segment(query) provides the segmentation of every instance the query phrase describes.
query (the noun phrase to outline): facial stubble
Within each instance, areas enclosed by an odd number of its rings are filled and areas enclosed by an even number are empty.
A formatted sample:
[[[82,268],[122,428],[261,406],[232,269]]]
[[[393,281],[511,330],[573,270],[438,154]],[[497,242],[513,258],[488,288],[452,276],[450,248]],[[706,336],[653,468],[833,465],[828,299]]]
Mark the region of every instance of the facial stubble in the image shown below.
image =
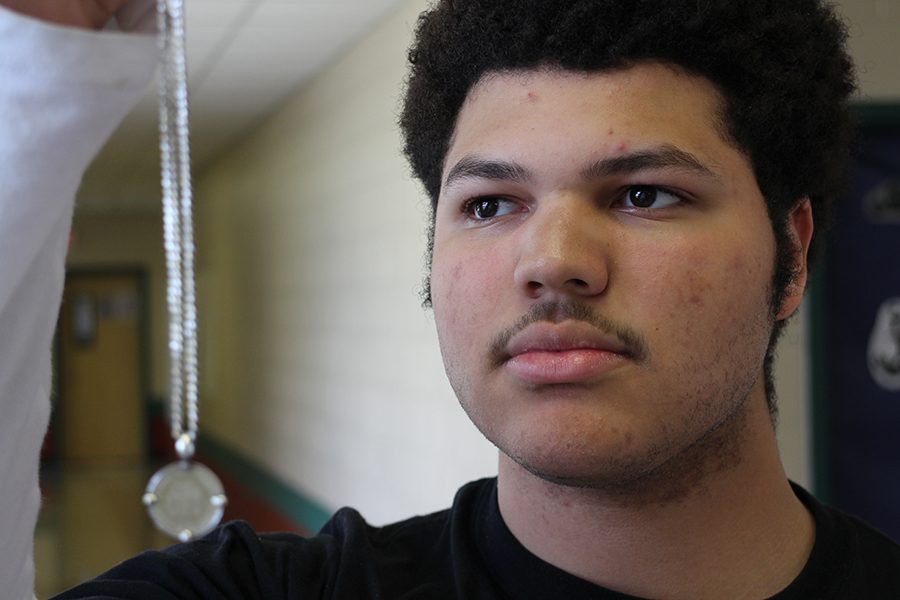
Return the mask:
[[[689,494],[701,492],[706,479],[715,473],[732,468],[742,460],[744,443],[747,437],[749,398],[761,370],[762,356],[733,356],[724,351],[713,354],[734,358],[730,364],[692,364],[679,376],[696,377],[711,371],[718,374],[718,379],[705,380],[705,386],[695,387],[689,381],[681,398],[674,399],[675,405],[692,406],[693,410],[681,414],[681,421],[661,424],[661,435],[651,438],[641,450],[593,456],[591,436],[605,433],[590,432],[582,439],[558,439],[541,450],[496,436],[482,421],[480,410],[467,399],[471,397],[471,380],[457,367],[448,364],[448,374],[463,408],[482,433],[506,455],[521,467],[538,478],[564,487],[588,490],[632,504],[671,503]],[[497,335],[490,346],[489,361],[494,369],[502,367],[504,342],[530,323],[541,320],[556,322],[565,319],[575,319],[589,323],[607,336],[613,336],[627,348],[633,364],[632,376],[641,377],[641,369],[655,369],[652,349],[638,332],[594,312],[589,306],[575,302],[537,305],[517,322]],[[737,338],[766,338],[772,327],[771,311],[768,307],[753,318],[746,320],[729,340],[721,340],[721,348],[729,347]],[[568,459],[573,463],[584,463],[584,454],[594,466],[575,474],[570,466],[559,461]],[[554,394],[553,386],[537,386],[532,392]],[[597,403],[603,403],[602,390],[598,392]],[[704,427],[696,429],[693,423],[705,423]],[[686,438],[679,432],[694,432]]]

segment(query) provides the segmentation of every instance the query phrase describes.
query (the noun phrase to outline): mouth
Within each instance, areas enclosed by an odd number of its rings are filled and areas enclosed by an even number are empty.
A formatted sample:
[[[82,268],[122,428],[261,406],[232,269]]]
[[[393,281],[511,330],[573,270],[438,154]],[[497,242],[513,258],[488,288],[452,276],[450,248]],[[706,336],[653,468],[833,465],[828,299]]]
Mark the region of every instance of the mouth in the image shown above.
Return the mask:
[[[585,322],[569,320],[558,323],[540,322],[531,324],[510,338],[506,346],[501,366],[513,377],[531,385],[542,385],[584,383],[598,380],[612,371],[634,361],[636,357],[626,344],[612,336],[608,335]]]

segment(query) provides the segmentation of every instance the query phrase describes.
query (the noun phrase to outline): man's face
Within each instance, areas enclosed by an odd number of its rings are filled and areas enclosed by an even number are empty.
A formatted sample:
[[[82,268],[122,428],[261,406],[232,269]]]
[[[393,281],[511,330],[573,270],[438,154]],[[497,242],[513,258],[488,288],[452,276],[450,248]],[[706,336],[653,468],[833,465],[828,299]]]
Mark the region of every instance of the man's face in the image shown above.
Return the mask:
[[[432,281],[433,306],[447,374],[462,404],[477,427],[508,456],[532,472],[556,481],[603,486],[640,479],[694,445],[742,410],[749,395],[764,404],[761,372],[772,323],[770,285],[773,274],[775,242],[766,207],[747,158],[723,139],[719,120],[720,96],[709,82],[654,63],[623,70],[589,75],[547,70],[489,75],[473,88],[461,111],[445,164],[443,185],[436,212]]]

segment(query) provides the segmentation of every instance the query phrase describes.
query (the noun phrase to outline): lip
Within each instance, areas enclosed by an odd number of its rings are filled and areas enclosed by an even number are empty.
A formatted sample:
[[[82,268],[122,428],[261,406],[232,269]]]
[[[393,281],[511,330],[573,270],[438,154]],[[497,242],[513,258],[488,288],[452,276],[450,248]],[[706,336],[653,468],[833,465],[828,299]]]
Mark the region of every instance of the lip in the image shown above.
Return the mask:
[[[632,357],[627,347],[620,341],[601,332],[587,323],[576,321],[567,321],[560,323],[534,323],[511,338],[506,348],[507,358],[503,364],[505,369],[514,377],[532,385],[582,383],[597,379],[630,361]]]

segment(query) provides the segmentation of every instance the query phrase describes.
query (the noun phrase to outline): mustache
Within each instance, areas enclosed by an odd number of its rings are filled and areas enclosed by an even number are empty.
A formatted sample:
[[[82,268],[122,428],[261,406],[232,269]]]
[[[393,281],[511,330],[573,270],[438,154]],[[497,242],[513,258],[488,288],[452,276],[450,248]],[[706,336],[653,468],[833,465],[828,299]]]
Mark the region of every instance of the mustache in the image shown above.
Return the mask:
[[[574,301],[546,302],[535,304],[518,321],[495,336],[490,345],[490,356],[494,366],[499,366],[509,358],[506,348],[513,336],[535,323],[541,322],[558,323],[568,320],[574,320],[586,323],[608,337],[612,337],[624,346],[630,358],[639,364],[647,361],[649,354],[646,343],[642,335],[632,328],[616,322],[601,314],[596,312],[588,305]]]

